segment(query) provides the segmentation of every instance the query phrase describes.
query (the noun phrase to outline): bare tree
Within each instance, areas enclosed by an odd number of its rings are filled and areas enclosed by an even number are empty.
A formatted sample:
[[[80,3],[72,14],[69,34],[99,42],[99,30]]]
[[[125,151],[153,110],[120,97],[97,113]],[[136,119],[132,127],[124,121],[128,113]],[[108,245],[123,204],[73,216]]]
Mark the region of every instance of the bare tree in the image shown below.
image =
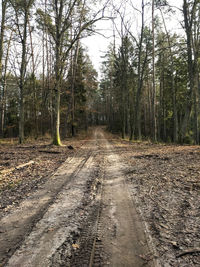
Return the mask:
[[[19,101],[19,142],[20,144],[24,142],[24,115],[25,109],[24,111],[25,97],[24,93],[25,84],[25,80],[27,65],[27,45],[28,29],[28,25],[31,9],[33,5],[34,1],[34,0],[23,1],[19,2],[14,0],[10,0],[12,6],[15,13],[15,24],[17,29],[20,42],[21,46],[21,59],[20,66],[19,87],[20,94]]]
[[[2,0],[1,18],[1,23],[0,40],[0,84],[2,92],[1,93],[1,127],[0,132],[1,136],[3,136],[4,124],[4,115],[5,109],[4,111],[5,105],[5,92],[4,88],[5,86],[3,78],[3,61],[4,45],[6,20],[6,13],[8,5],[8,1],[6,0]]]
[[[156,91],[155,74],[155,15],[154,17],[155,9],[155,2],[156,1],[152,0],[152,136],[154,141],[157,141],[157,130],[156,113]]]
[[[61,145],[60,134],[60,97],[63,74],[64,69],[66,61],[72,48],[77,41],[81,38],[82,33],[90,30],[92,25],[99,20],[104,18],[104,13],[105,7],[100,11],[99,11],[90,19],[86,19],[86,9],[85,5],[86,1],[70,0],[71,1],[61,0],[56,0],[54,1],[50,0],[51,9],[48,10],[49,14],[45,14],[42,10],[38,10],[39,19],[42,24],[46,26],[49,34],[52,38],[54,45],[55,58],[54,73],[55,78],[54,89],[55,96],[54,105],[54,128],[53,143],[56,145]],[[67,38],[70,32],[70,29],[73,29],[73,34],[71,38]],[[80,25],[80,17],[82,17],[81,21],[83,21]],[[54,21],[50,18],[52,14]]]
[[[177,115],[176,98],[176,91],[175,87],[174,70],[175,72],[173,53],[172,48],[172,44],[170,38],[170,37],[166,24],[164,16],[161,8],[159,8],[161,15],[165,31],[167,38],[168,45],[169,49],[171,64],[170,63],[171,75],[171,82],[173,97],[173,140],[176,144],[178,140],[178,122]]]
[[[197,6],[199,2],[198,0],[194,0],[192,3],[186,0],[183,0],[183,8],[184,22],[184,26],[186,34],[187,48],[187,56],[188,70],[189,88],[187,98],[187,104],[185,109],[185,113],[181,128],[181,141],[183,142],[186,132],[193,105],[192,96],[196,95],[197,89],[195,89],[197,85],[196,81],[197,73],[197,60],[193,44],[194,44],[194,33],[193,33],[195,22]],[[196,136],[196,140],[197,144],[199,142],[198,123],[197,113],[196,111],[195,128]],[[195,103],[196,108],[197,108],[197,103]],[[196,102],[196,96],[195,98],[195,102]]]

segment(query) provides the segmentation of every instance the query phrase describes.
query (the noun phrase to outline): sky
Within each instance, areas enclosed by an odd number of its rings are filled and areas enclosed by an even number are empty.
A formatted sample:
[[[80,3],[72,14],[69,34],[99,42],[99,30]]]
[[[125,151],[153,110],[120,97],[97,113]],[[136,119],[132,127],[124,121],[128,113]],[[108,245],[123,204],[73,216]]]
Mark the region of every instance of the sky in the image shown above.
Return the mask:
[[[90,37],[85,38],[82,42],[87,49],[91,60],[96,70],[100,73],[100,68],[102,60],[103,61],[102,57],[107,50],[109,45],[113,40],[113,28],[111,20],[104,20],[106,21],[101,21],[96,24],[96,30],[101,34],[96,34]],[[173,8],[176,12],[176,14],[170,16],[165,14],[168,30],[179,33],[183,32],[181,28],[180,22],[182,19],[179,9]],[[129,8],[128,11],[127,16],[132,17],[132,27],[134,32],[135,30],[135,35],[137,35],[137,28],[139,31],[139,23],[140,19],[137,12]],[[181,8],[183,0],[168,0],[169,4],[176,7]],[[151,7],[149,7],[149,11],[146,9],[146,15],[147,23],[150,27]],[[140,10],[141,0],[132,1],[132,3]],[[115,20],[118,25],[120,24],[118,19]],[[102,34],[105,36],[103,38]]]
[[[113,40],[113,26],[112,21],[107,19],[107,20],[100,21],[96,23],[96,30],[98,34],[93,35],[82,40],[82,42],[87,51],[88,54],[96,70],[100,73],[101,62],[104,60],[102,58],[107,50],[109,45]],[[139,22],[140,24],[140,17],[138,12],[133,10],[133,8],[129,5],[126,12],[128,17],[131,19],[132,25],[132,32],[136,37],[139,33],[140,27]],[[180,32],[180,27],[179,19],[181,22],[182,18],[179,11],[177,14],[172,16],[167,20],[167,24],[168,30],[175,32]],[[169,4],[177,7],[181,8],[183,0],[168,0]],[[142,0],[123,0],[130,3],[131,1],[135,8],[141,9],[141,4]],[[151,6],[146,11],[147,25],[151,26]],[[113,0],[114,4],[119,6],[123,2],[120,0]],[[120,20],[116,18],[115,20],[118,28],[120,25]],[[0,0],[0,10],[1,8],[2,0]],[[108,0],[98,0],[104,2]],[[165,18],[169,17],[166,13]],[[110,12],[108,15],[110,16]]]

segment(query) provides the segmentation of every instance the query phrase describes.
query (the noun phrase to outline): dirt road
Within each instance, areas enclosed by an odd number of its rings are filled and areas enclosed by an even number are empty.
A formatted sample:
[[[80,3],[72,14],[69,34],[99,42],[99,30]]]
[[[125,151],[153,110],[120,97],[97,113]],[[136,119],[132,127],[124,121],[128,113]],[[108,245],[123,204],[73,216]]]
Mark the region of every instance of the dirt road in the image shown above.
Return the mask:
[[[148,230],[137,211],[125,178],[127,167],[112,143],[107,140],[101,128],[96,128],[93,138],[84,145],[85,153],[75,155],[67,160],[47,182],[39,187],[37,191],[32,194],[0,221],[0,259],[2,266],[18,267],[75,266],[158,266],[153,256],[153,247],[148,235]]]

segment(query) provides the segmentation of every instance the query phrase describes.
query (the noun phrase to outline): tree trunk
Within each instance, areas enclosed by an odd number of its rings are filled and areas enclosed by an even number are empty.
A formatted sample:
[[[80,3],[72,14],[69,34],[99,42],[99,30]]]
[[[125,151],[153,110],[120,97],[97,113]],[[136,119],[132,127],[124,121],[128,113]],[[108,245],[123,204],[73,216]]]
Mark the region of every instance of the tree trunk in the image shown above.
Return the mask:
[[[75,49],[75,53],[73,58],[72,56],[72,63],[71,61],[72,67],[72,79],[71,90],[72,100],[71,98],[72,104],[72,120],[71,124],[72,136],[74,137],[76,135],[75,122],[75,91],[74,93],[75,88],[75,84],[76,74],[77,64],[79,49],[79,41],[78,39]]]
[[[33,103],[34,109],[33,107],[34,124],[34,134],[36,140],[38,137],[38,123],[37,106],[37,98],[36,85],[35,68],[34,50],[33,46],[32,37],[32,33],[30,25],[30,22],[28,22],[29,29],[30,41],[31,49],[32,65],[32,81],[33,97]]]
[[[152,132],[153,139],[156,143],[157,139],[157,129],[156,112],[156,92],[155,75],[155,32],[154,27],[155,29],[155,24],[154,19],[155,21],[154,14],[154,8],[155,2],[156,1],[152,0],[152,92],[153,90],[152,95]]]
[[[174,76],[174,62],[172,50],[172,45],[170,39],[170,38],[165,21],[161,8],[160,10],[161,14],[165,30],[167,37],[169,49],[171,62],[170,66],[171,70],[171,74],[172,90],[173,114],[173,142],[176,143],[178,142],[178,122],[177,115],[176,98],[176,92]]]
[[[5,60],[4,73],[2,79],[2,107],[1,124],[1,132],[3,138],[4,128],[5,119],[6,105],[6,100],[7,96],[6,98],[7,90],[7,70],[9,54],[10,48],[12,38],[13,30],[10,35],[10,36],[7,48],[6,56]]]
[[[126,116],[125,107],[124,98],[123,96],[123,101],[122,116],[122,139],[126,138],[125,137],[125,133],[126,123]],[[123,93],[124,95],[124,92]]]
[[[183,120],[180,133],[181,133],[180,138],[182,143],[183,142],[188,126],[188,124],[190,116],[192,109],[192,105],[193,99],[192,101],[192,96],[195,92],[194,93],[195,87],[195,81],[197,68],[196,70],[195,66],[196,64],[195,59],[193,63],[193,52],[194,52],[192,48],[193,44],[193,36],[192,27],[194,23],[194,18],[198,1],[199,0],[194,0],[194,2],[192,6],[191,12],[189,12],[189,5],[187,2],[187,0],[183,0],[183,11],[185,28],[187,40],[187,57],[188,73],[189,85],[189,89],[187,97],[187,102],[185,110],[185,114]]]
[[[29,11],[27,7],[25,7],[24,17],[23,30],[22,49],[22,56],[20,70],[20,79],[19,83],[20,95],[20,99],[19,104],[20,102],[19,113],[19,142],[21,145],[24,141],[24,122],[25,118],[24,109],[25,100],[24,93],[25,77],[26,67],[27,62],[26,61],[26,57],[27,39],[27,27],[28,23]]]
[[[61,145],[60,134],[60,90],[59,83],[55,88],[56,92],[56,96],[55,111],[55,122],[54,131],[53,144],[59,146]]]
[[[60,46],[58,41],[56,49],[56,53],[55,72],[55,84],[54,88],[55,94],[55,105],[54,110],[55,108],[55,114],[54,119],[55,117],[54,129],[53,144],[59,146],[61,145],[60,134],[60,96],[61,84],[61,80],[60,57]]]
[[[5,105],[5,90],[6,86],[5,85],[5,81],[3,78],[3,70],[2,66],[3,54],[4,38],[5,26],[5,19],[6,15],[7,1],[5,0],[4,1],[2,0],[2,6],[1,19],[1,23],[0,40],[0,85],[2,85],[2,92],[0,92],[1,93],[2,93],[0,97],[1,105],[1,126],[0,133],[1,137],[3,137],[4,129],[4,123]]]
[[[143,46],[144,30],[144,0],[142,2],[142,22],[140,38],[139,45],[138,50],[139,48],[138,61],[138,76],[137,89],[135,107],[135,128],[134,133],[135,131],[135,136],[137,139],[141,139],[141,94],[143,82],[143,77],[145,65],[146,65],[145,62],[146,58],[143,63],[142,65],[142,50]]]
[[[6,18],[6,14],[7,2],[6,0],[2,0],[2,6],[1,19],[1,23],[0,40],[0,81],[2,84],[2,62],[3,56],[4,40],[5,26]]]
[[[198,86],[199,82],[198,84],[199,77],[198,79],[199,74],[197,72],[196,75],[196,81],[197,79],[196,83],[194,95],[194,140],[196,145],[200,144],[199,143],[199,97]]]
[[[129,140],[133,140],[134,132],[134,124],[133,126],[134,120],[134,100],[133,102],[134,98],[134,90],[132,86],[130,93],[130,131]]]

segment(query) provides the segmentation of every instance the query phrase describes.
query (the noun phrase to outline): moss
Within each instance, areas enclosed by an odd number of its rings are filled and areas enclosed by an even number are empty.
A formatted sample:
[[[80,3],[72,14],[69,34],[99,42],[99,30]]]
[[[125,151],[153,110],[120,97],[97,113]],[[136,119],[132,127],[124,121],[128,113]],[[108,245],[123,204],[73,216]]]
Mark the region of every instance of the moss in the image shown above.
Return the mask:
[[[54,135],[53,141],[53,145],[59,146],[63,146],[62,145],[59,133],[58,133]]]

